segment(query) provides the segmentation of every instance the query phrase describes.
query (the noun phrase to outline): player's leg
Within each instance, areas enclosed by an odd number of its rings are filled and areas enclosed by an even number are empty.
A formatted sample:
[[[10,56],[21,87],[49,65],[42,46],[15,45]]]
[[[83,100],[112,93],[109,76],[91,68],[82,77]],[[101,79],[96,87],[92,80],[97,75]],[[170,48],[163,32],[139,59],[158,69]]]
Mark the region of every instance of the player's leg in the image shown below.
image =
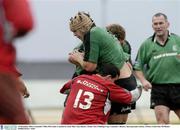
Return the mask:
[[[175,113],[178,117],[180,120],[180,109],[176,110],[174,110]]]
[[[117,124],[126,124],[128,118],[128,114],[118,114],[116,118],[116,114],[114,117],[115,120],[117,118],[116,122],[121,122]],[[111,119],[111,118],[110,117],[110,119]]]
[[[158,124],[169,124],[169,117],[170,109],[166,106],[160,105],[156,105],[158,106],[155,106],[154,110],[156,118]]]
[[[125,124],[127,124],[124,122],[126,122],[128,118],[128,114],[115,114],[111,115],[108,119],[108,124],[122,124],[120,125]]]
[[[170,95],[172,100],[171,103],[172,101],[171,105],[172,111],[173,109],[175,113],[178,117],[180,120],[180,84],[174,84],[173,86],[172,84],[171,94]]]
[[[128,113],[132,112],[131,111],[131,105],[124,104],[112,102],[112,104],[109,118],[108,119],[108,124],[126,124],[128,117]]]
[[[169,90],[171,89],[169,85],[165,84],[152,84],[151,97],[151,104],[150,108],[153,109],[154,109],[155,114],[157,123],[160,124],[169,124],[169,120],[170,108],[171,107],[170,104]]]

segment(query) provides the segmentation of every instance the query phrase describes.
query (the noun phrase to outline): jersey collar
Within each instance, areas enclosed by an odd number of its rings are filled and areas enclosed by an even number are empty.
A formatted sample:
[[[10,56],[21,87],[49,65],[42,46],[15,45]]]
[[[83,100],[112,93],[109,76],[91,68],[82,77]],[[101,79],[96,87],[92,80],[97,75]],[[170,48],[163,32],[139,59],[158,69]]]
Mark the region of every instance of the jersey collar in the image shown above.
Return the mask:
[[[166,40],[164,45],[162,45],[157,41],[155,33],[153,34],[152,38],[152,42],[153,42],[161,46],[165,46],[169,40],[171,35],[171,34],[168,30],[168,36],[167,40]]]

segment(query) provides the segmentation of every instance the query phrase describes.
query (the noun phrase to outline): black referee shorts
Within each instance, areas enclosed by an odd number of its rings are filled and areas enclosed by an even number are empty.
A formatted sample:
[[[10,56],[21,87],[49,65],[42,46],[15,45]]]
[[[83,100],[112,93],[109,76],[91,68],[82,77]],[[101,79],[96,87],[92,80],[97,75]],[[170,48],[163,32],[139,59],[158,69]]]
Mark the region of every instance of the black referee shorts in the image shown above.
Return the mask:
[[[172,110],[180,109],[180,84],[152,84],[151,97],[151,103],[150,108],[153,109],[154,109],[155,106],[159,105],[163,105],[168,107]]]

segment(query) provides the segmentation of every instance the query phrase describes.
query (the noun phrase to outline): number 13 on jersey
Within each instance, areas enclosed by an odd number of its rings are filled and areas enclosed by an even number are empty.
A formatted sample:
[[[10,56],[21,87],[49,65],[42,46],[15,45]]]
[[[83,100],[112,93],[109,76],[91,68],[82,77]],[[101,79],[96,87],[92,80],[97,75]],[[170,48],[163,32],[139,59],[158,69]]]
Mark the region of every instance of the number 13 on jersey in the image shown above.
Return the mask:
[[[77,93],[73,107],[75,108],[88,109],[91,107],[92,101],[94,98],[94,94],[93,93],[88,91],[84,91],[81,89],[79,89],[78,93]],[[83,102],[85,103],[82,104],[79,99],[83,96],[88,96],[88,97],[83,99],[85,100]]]

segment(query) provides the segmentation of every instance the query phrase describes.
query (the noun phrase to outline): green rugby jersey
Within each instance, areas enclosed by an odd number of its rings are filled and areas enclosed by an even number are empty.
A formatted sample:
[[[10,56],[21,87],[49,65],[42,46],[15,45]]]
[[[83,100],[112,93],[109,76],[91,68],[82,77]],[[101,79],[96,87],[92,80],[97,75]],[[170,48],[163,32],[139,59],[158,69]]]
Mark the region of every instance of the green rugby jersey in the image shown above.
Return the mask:
[[[119,68],[120,69],[123,65],[124,64],[126,59],[124,55],[123,50],[117,39],[117,38],[108,32],[104,29],[97,27],[93,27],[84,37],[84,42],[85,52],[84,61],[87,61],[92,62],[97,64],[98,69],[100,69],[102,64],[108,63],[109,64],[113,64]]]
[[[125,40],[125,43],[120,45],[122,46],[124,52],[131,55],[131,47],[128,41]]]
[[[140,70],[145,72],[145,75],[147,79],[148,80],[152,83],[162,84],[175,83],[180,83],[180,37],[174,34],[170,34],[168,37],[168,39],[165,44],[163,46],[158,43],[155,39],[155,35],[154,35],[143,42],[138,52],[134,66],[134,70]],[[146,65],[146,70],[144,70],[144,68]]]
[[[128,41],[126,39],[124,44],[121,44],[123,50],[126,54],[125,53],[127,61],[129,61],[132,65],[131,54],[131,47]]]

